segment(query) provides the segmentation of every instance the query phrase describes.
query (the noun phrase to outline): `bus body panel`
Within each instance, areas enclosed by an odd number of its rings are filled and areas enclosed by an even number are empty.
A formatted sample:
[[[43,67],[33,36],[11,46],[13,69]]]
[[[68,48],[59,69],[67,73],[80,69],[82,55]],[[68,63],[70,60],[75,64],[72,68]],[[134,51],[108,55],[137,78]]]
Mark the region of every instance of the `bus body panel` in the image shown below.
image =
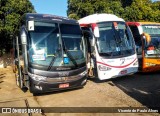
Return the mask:
[[[86,74],[87,74],[86,70],[86,66],[79,69],[67,71],[62,71],[58,72],[52,71],[46,71],[35,69],[31,69],[30,67],[28,74],[30,81],[31,87],[32,85],[34,89],[31,90],[31,92],[38,91],[39,93],[46,92],[62,90],[66,89],[70,89],[78,87],[83,87],[86,83]],[[41,74],[41,78],[46,78],[41,80],[35,80],[37,79],[33,76],[40,76]]]
[[[155,72],[160,70],[160,57],[159,59],[147,58],[143,58],[143,72]]]
[[[137,55],[135,54],[127,57],[120,58],[106,59],[98,57],[97,60],[97,69],[100,69],[96,71],[98,71],[98,78],[101,80],[113,78],[122,76],[135,73],[138,71],[138,66]],[[104,71],[103,69],[101,72],[100,67],[102,67],[107,70]]]

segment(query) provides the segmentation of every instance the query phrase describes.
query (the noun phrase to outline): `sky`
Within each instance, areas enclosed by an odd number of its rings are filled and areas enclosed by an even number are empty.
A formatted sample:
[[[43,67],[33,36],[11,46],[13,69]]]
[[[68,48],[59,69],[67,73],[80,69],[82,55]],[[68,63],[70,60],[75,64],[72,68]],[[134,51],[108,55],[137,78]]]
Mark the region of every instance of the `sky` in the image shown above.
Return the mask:
[[[50,14],[61,16],[67,17],[67,0],[30,0],[34,7],[37,13]],[[160,0],[151,0],[154,1],[160,1]]]
[[[153,2],[156,1],[160,1],[160,0],[152,0]]]
[[[30,0],[30,1],[34,7],[37,13],[50,14],[61,16],[67,17],[67,0]]]

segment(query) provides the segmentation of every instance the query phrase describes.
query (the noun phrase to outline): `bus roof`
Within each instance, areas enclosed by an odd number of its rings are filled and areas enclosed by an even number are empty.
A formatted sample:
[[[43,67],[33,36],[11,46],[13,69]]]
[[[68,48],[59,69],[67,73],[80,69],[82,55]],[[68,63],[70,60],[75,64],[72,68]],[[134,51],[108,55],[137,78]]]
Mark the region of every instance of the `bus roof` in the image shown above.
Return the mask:
[[[61,23],[63,22],[64,23],[77,23],[78,25],[78,21],[74,20],[75,19],[70,19],[66,17],[58,16],[57,15],[45,14],[31,13],[26,13],[25,15],[25,19],[28,20],[44,20],[53,21]]]
[[[81,24],[86,24],[87,25],[88,24],[101,22],[112,21],[123,21],[124,23],[124,20],[123,19],[116,16],[116,15],[111,14],[107,14],[103,13],[105,14],[96,14],[90,15],[80,19],[80,20],[77,21]]]
[[[160,23],[152,22],[126,22],[128,26],[129,25],[134,25],[138,26],[143,25],[148,25],[146,24],[151,25],[160,25]]]

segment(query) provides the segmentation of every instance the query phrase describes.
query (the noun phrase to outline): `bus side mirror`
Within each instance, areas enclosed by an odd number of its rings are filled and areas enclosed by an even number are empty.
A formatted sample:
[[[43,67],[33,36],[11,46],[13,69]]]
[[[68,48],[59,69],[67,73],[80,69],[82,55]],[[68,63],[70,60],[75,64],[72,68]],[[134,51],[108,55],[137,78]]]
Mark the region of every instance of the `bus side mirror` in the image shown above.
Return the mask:
[[[148,46],[150,44],[151,40],[151,38],[149,34],[145,33],[143,33],[142,36],[142,41],[144,45],[144,46]]]
[[[26,45],[27,43],[27,33],[25,29],[23,27],[20,34],[21,39],[21,43]]]

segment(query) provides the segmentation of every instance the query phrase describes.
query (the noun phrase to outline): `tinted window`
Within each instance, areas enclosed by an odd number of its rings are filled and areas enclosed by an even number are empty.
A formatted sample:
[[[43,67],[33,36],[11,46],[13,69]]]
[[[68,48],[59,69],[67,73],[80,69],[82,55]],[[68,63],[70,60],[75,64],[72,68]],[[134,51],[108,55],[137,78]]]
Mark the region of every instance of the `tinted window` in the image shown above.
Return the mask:
[[[140,37],[139,31],[137,27],[138,26],[129,26],[132,32],[135,42],[135,43],[137,46],[141,46],[142,44],[141,39],[141,35]]]
[[[81,35],[82,34],[80,29],[79,25],[72,25],[66,24],[62,24],[60,25],[61,33],[64,34],[72,34]]]
[[[97,42],[99,54],[103,56],[109,56],[118,57],[124,55],[130,55],[134,53],[134,47],[133,38],[130,30],[128,26],[126,26],[124,22],[101,22],[103,23],[98,23],[99,31],[99,33],[100,37],[96,40],[98,40]]]

